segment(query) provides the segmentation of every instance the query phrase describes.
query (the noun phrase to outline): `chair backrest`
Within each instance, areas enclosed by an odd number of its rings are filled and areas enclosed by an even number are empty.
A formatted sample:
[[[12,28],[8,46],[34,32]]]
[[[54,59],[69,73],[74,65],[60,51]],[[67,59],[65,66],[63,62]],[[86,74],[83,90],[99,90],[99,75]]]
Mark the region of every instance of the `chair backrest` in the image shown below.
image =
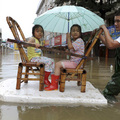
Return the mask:
[[[92,35],[89,41],[89,42],[92,41],[92,42],[85,53],[85,57],[88,57],[92,49],[99,37],[102,32],[102,29],[98,29],[100,30],[96,31],[96,33]],[[83,65],[83,69],[86,63],[87,58],[86,60],[86,58],[83,58],[77,66],[76,69],[77,71],[80,67],[81,69],[82,64]],[[76,74],[74,73],[70,76],[72,77]]]
[[[96,31],[93,33],[92,31],[89,38],[85,46],[85,52],[89,47],[89,45],[92,41],[96,33]]]
[[[16,41],[17,40],[21,40],[25,41],[26,39],[21,28],[17,22],[11,17],[6,17],[6,19],[10,29],[11,29],[11,31]],[[22,45],[17,43],[17,46],[20,53],[20,55],[22,62],[29,62],[29,60],[24,50]]]

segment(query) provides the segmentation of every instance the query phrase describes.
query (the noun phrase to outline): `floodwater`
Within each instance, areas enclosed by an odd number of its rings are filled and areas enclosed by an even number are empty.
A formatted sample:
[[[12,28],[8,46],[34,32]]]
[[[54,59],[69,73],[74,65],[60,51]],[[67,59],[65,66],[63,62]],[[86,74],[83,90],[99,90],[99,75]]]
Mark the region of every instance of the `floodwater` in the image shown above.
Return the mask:
[[[25,104],[9,103],[1,102],[0,100],[0,120],[119,120],[120,118],[120,102],[114,104],[109,104],[105,106],[88,105],[72,106],[47,106],[39,104]],[[90,81],[93,85],[95,87],[102,91],[107,83],[110,79],[111,75],[115,72],[112,70],[111,72],[110,67],[111,63],[112,64],[114,68],[114,58],[110,58],[107,60],[104,59],[106,58],[94,58],[93,60],[89,60],[86,65],[87,75],[87,81]],[[6,79],[16,77],[17,73],[17,66],[20,60],[19,54],[18,51],[14,51],[9,49],[3,49],[3,52],[0,48],[0,82],[6,80]],[[58,55],[54,56],[55,60],[59,60],[63,58],[58,58]],[[117,96],[117,99],[120,101],[120,96]],[[51,56],[53,55],[48,55]]]

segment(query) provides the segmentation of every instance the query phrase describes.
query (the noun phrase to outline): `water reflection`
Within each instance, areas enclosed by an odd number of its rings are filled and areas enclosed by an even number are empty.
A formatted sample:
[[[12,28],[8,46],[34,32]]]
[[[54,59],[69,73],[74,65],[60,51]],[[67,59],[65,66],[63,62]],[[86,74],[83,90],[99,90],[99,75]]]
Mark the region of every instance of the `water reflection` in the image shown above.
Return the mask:
[[[15,120],[19,120],[19,115],[17,114],[19,114],[16,106],[11,106],[7,105],[9,106],[3,105],[2,105],[0,109],[1,109],[1,115],[0,116],[1,116],[0,120],[10,120],[8,119]]]
[[[20,61],[20,57],[18,53],[18,51],[15,51],[11,49],[3,49],[1,54],[0,61],[0,81],[2,81],[6,79],[7,78],[11,78],[16,76],[17,74],[17,70],[18,66],[17,66]]]
[[[115,107],[115,105],[110,105],[106,107],[96,107],[98,106],[90,107],[83,106],[75,107],[71,107],[53,106],[48,106],[44,107],[40,105],[2,105],[1,108],[1,116],[0,120],[10,120],[8,119],[15,120],[81,120],[79,119],[84,120],[119,120],[120,116],[120,108]]]
[[[1,68],[2,62],[2,49],[0,47],[0,66]],[[2,69],[0,69],[0,70],[1,70]]]

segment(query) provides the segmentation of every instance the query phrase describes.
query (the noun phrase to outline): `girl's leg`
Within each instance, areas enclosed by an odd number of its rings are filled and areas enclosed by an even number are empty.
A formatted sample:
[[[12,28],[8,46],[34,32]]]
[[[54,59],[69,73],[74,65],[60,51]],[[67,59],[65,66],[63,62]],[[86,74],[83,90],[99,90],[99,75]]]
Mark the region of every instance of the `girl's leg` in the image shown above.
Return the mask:
[[[60,69],[63,68],[76,68],[77,64],[74,62],[72,62],[68,60],[66,61],[60,61],[55,64],[55,68],[54,73],[56,76],[60,75]]]
[[[49,91],[53,90],[57,90],[58,88],[58,81],[60,73],[60,69],[63,67],[61,61],[60,61],[56,63],[55,66],[55,71],[54,75],[51,75],[51,85],[47,87],[45,87],[45,90]]]
[[[49,76],[52,71],[53,71],[54,67],[54,60],[50,58],[44,57],[35,57],[31,59],[31,62],[41,62],[45,63],[45,71],[44,82],[48,87],[50,84],[50,83],[48,79]]]
[[[55,66],[54,74],[57,76],[61,75],[60,74],[60,69],[63,67],[61,61],[60,61],[56,63]]]
[[[51,85],[49,87],[45,87],[45,90],[49,91],[53,90],[57,90],[58,88],[58,81],[60,74],[60,70],[62,67],[65,68],[76,68],[77,64],[75,62],[67,61],[60,61],[55,64],[55,68],[54,72],[55,70],[54,75],[51,75]]]
[[[53,72],[54,71],[54,67],[55,63],[54,65],[54,60],[50,58],[46,57],[42,57],[44,56],[40,57],[35,57],[31,59],[31,62],[41,62],[45,63],[45,71],[49,72]]]

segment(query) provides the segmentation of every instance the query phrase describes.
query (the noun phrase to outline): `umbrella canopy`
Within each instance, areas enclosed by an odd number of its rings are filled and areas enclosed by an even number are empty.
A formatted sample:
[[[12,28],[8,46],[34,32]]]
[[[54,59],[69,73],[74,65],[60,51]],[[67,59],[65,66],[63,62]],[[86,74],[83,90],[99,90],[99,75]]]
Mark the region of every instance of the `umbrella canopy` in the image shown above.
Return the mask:
[[[70,27],[74,24],[79,24],[81,26],[82,30],[82,32],[85,32],[92,31],[97,28],[99,28],[100,25],[104,24],[104,20],[100,17],[94,13],[82,7],[74,6],[59,6],[61,7],[56,7],[52,9],[47,11],[39,16],[34,20],[33,24],[38,24],[42,25],[45,31],[54,32],[62,33],[66,33],[70,31]]]

